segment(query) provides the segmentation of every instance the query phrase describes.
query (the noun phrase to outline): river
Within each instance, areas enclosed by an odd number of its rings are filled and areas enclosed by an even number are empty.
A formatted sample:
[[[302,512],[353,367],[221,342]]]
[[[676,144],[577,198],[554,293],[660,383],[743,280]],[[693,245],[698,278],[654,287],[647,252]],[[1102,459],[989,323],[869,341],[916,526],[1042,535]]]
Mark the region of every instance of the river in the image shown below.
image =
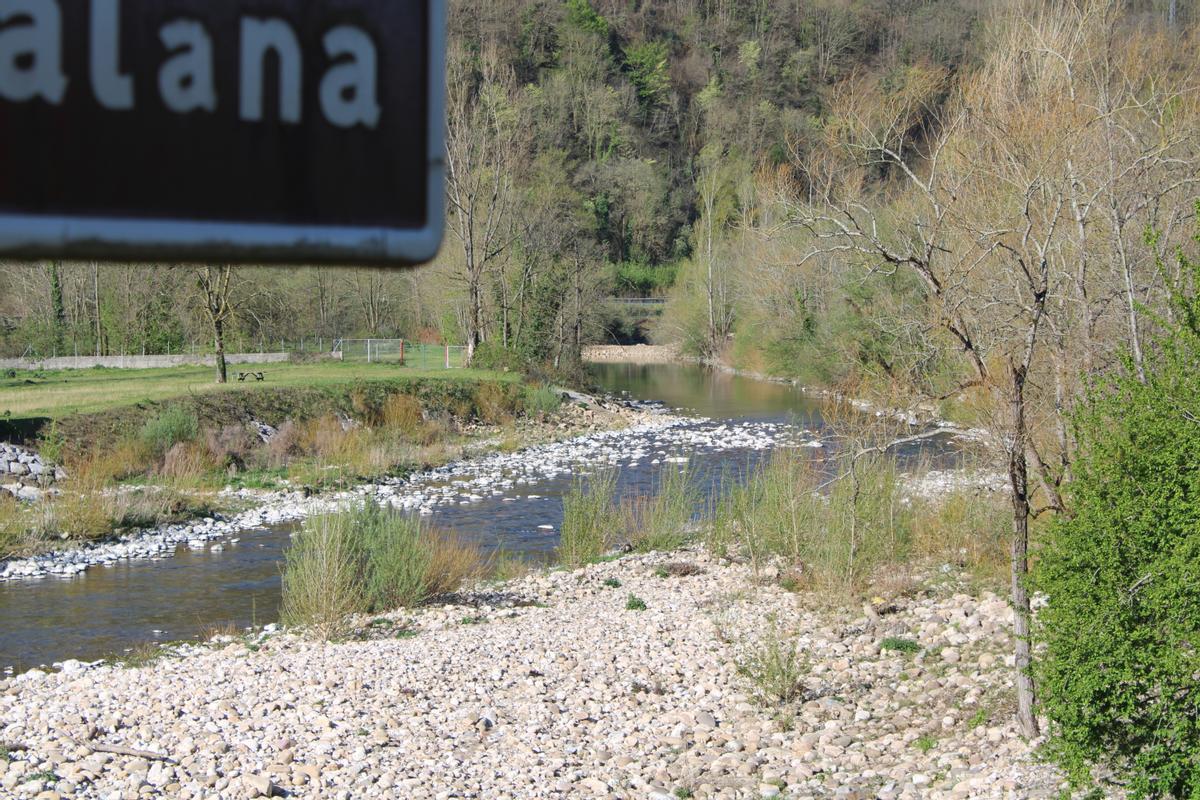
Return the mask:
[[[692,418],[667,434],[653,432],[612,438],[594,453],[573,455],[557,470],[534,472],[477,501],[438,505],[427,520],[433,525],[479,539],[487,548],[544,562],[553,554],[562,517],[562,500],[575,475],[601,463],[618,467],[619,490],[626,495],[650,493],[661,470],[685,458],[707,496],[713,497],[727,481],[740,479],[782,441],[812,442],[823,428],[817,403],[792,387],[684,366],[596,365],[595,379],[604,390],[636,400],[661,402],[672,411]],[[233,624],[239,628],[270,623],[277,619],[281,559],[296,524],[292,523],[249,532],[196,549],[182,546],[169,558],[125,562],[94,568],[70,579],[52,578],[0,583],[0,670],[18,672],[68,659],[91,660],[122,654],[138,644],[192,639],[218,625]]]

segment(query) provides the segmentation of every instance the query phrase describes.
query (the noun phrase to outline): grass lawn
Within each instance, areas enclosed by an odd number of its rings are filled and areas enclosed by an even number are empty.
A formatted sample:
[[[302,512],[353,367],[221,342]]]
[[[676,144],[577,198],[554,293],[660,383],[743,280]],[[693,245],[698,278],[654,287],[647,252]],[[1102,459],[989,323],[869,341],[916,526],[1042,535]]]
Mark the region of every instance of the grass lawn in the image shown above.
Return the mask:
[[[188,367],[142,370],[100,369],[35,372],[18,372],[15,378],[0,377],[0,421],[33,418],[62,418],[76,414],[98,412],[149,401],[157,401],[204,392],[223,391],[252,391],[261,387],[315,386],[400,378],[423,378],[455,381],[492,380],[517,381],[519,376],[480,370],[419,369],[388,364],[330,362],[286,364],[229,365],[230,383],[222,387],[215,383],[215,370],[211,367]],[[265,372],[266,382],[237,383],[238,371]]]

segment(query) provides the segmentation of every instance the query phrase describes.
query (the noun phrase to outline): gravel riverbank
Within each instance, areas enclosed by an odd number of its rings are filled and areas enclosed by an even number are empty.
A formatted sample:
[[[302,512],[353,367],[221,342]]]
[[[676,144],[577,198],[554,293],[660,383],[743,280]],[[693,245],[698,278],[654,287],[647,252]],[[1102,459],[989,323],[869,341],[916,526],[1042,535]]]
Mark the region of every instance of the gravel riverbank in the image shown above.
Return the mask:
[[[367,640],[323,645],[283,633],[198,649],[137,669],[69,666],[63,674],[31,673],[0,683],[0,740],[10,744],[9,763],[0,762],[0,795],[18,798],[234,798],[281,794],[309,798],[656,798],[688,797],[911,798],[1049,798],[1057,795],[1059,778],[1018,735],[1012,720],[1010,610],[995,594],[973,595],[944,575],[936,588],[911,592],[878,611],[819,610],[814,598],[757,582],[747,567],[718,561],[697,549],[671,555],[636,556],[574,572],[539,573],[444,606],[376,619]],[[759,706],[736,664],[772,634],[796,646],[805,665],[803,696],[792,709]],[[918,653],[880,648],[889,636],[918,643]],[[170,760],[105,751],[124,749],[160,754]]]
[[[569,404],[548,423],[527,422],[519,440],[527,446],[515,453],[495,452],[501,443],[496,439],[474,442],[463,460],[405,478],[384,479],[347,490],[314,495],[305,490],[258,491],[254,490],[227,491],[220,494],[225,503],[248,508],[244,512],[132,531],[97,543],[50,551],[29,557],[0,561],[0,582],[35,579],[49,576],[72,577],[92,568],[124,561],[168,558],[180,547],[207,548],[210,544],[279,524],[301,520],[369,497],[426,515],[448,504],[476,502],[487,494],[513,489],[537,477],[553,476],[584,460],[607,460],[612,454],[631,451],[627,443],[676,430],[681,447],[689,442],[681,428],[688,420],[635,404],[607,402],[586,408]],[[731,444],[748,440],[732,435],[723,439]],[[766,441],[752,435],[748,441]]]

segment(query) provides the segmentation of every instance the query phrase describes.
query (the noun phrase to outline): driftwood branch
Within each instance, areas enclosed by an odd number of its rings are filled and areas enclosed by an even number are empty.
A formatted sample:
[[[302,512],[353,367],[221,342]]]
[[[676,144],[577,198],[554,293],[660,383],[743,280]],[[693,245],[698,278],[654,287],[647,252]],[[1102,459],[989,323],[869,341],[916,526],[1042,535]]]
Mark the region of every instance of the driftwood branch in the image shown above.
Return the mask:
[[[93,727],[89,732],[87,738],[82,740],[60,731],[62,735],[77,746],[96,752],[161,761],[172,764],[178,764],[176,760],[166,755],[150,751],[141,750],[115,745],[109,745],[93,741],[98,732]]]

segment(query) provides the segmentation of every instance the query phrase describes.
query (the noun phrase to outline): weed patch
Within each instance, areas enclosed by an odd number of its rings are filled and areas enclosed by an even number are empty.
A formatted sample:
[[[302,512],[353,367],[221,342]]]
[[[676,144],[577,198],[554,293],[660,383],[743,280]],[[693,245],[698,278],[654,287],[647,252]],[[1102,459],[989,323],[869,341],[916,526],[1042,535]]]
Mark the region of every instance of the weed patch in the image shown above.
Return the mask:
[[[169,405],[153,417],[144,423],[140,432],[140,438],[144,445],[156,456],[161,456],[177,444],[193,441],[199,433],[199,421],[195,413],[180,405]]]
[[[701,503],[701,496],[689,471],[668,463],[659,473],[656,493],[651,498],[639,498],[626,504],[625,511],[626,519],[625,524],[629,534],[630,544],[639,552],[668,552],[677,550],[686,544],[689,538],[686,530]]]
[[[920,652],[922,648],[918,642],[909,639],[894,637],[890,637],[883,640],[880,645],[881,651],[885,652],[890,651],[908,655],[912,655]]]
[[[772,620],[770,629],[765,637],[750,647],[736,665],[738,673],[746,680],[757,702],[766,707],[772,707],[779,704],[790,705],[801,698],[805,690],[804,681],[811,669],[811,664],[799,655],[797,644],[794,640],[783,635],[777,623]]]

